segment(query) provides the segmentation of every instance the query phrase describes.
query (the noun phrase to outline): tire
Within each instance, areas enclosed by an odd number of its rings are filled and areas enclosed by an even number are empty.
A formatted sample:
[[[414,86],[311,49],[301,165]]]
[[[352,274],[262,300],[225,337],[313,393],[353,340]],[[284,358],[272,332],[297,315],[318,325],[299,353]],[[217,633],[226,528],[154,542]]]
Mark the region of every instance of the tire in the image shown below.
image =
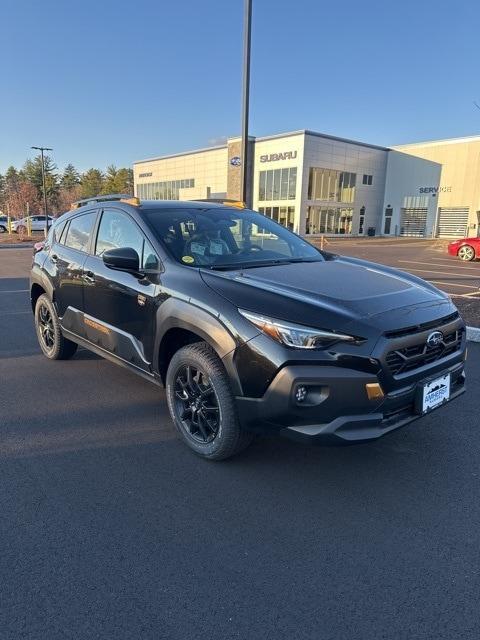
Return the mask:
[[[457,253],[457,256],[463,261],[473,261],[476,257],[475,250],[472,246],[468,245],[462,245],[459,249]]]
[[[173,422],[186,444],[198,455],[209,460],[222,460],[233,456],[248,446],[253,439],[253,434],[241,429],[232,392],[226,372],[221,361],[211,347],[205,341],[185,346],[175,353],[169,365],[166,378],[166,392],[168,405]]]
[[[16,228],[16,232],[20,234],[23,234],[27,232],[27,230],[26,226],[22,225],[20,225]]]
[[[63,360],[71,358],[77,350],[78,345],[64,337],[61,332],[59,320],[53,304],[44,293],[38,297],[35,308],[35,324],[38,340],[43,353],[46,357],[52,360]]]
[[[7,232],[7,228],[1,225],[0,226],[0,234],[6,233]]]

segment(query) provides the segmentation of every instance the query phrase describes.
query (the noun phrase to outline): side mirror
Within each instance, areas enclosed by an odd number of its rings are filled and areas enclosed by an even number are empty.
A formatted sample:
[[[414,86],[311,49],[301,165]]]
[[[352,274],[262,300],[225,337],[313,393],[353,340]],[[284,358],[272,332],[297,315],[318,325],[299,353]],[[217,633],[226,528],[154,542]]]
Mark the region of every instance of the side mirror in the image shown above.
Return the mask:
[[[133,248],[127,247],[121,248],[111,249],[104,252],[102,257],[104,263],[108,268],[128,272],[135,274],[139,274],[139,255]]]

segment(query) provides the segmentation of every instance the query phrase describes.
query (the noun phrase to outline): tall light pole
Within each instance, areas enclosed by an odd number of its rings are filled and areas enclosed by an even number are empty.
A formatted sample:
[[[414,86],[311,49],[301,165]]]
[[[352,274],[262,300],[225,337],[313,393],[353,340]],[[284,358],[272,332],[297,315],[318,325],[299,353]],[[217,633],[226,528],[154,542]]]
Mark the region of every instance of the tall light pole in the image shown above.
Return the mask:
[[[250,64],[251,32],[252,0],[244,0],[244,31],[243,54],[243,79],[242,102],[242,133],[241,156],[241,201],[246,202],[247,194],[248,168],[248,140],[249,118],[249,102],[250,80]]]
[[[42,174],[43,196],[44,205],[45,223],[45,238],[48,234],[48,212],[46,191],[45,172],[44,155],[44,151],[52,151],[53,149],[51,148],[32,146],[31,149],[39,150],[41,152]]]

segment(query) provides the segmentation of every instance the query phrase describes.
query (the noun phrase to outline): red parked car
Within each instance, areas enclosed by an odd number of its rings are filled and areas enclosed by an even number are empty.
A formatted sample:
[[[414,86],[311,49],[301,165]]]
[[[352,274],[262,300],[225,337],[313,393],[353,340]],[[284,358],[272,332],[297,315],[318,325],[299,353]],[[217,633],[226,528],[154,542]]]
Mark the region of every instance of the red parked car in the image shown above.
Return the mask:
[[[451,255],[456,256],[462,260],[467,261],[471,261],[480,258],[480,237],[472,237],[470,238],[464,238],[459,240],[453,241],[448,244],[448,253]]]

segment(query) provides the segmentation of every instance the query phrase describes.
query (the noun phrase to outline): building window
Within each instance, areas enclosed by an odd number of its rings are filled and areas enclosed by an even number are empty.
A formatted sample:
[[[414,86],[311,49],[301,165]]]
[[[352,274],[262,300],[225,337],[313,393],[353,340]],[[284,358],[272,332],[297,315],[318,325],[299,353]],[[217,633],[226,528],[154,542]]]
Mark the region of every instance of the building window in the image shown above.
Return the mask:
[[[363,185],[367,185],[371,186],[373,183],[373,176],[368,174],[363,174]]]
[[[292,200],[296,198],[297,167],[289,167],[280,169],[261,171],[259,175],[259,184],[258,201],[268,201]]]
[[[309,174],[308,199],[331,202],[353,203],[355,196],[356,174],[354,173],[329,169],[312,167]]]
[[[141,199],[168,200],[179,200],[179,189],[195,188],[195,181],[192,177],[191,179],[186,179],[170,181],[137,184],[137,196]]]
[[[306,234],[352,234],[353,207],[326,207],[310,206],[308,209],[306,224]]]
[[[292,231],[294,227],[295,207],[291,206],[268,206],[266,207],[259,207],[258,212],[272,219],[286,227]]]
[[[365,214],[366,210],[365,206],[362,206],[360,210],[359,223],[359,235],[362,235],[364,232],[364,226]]]

